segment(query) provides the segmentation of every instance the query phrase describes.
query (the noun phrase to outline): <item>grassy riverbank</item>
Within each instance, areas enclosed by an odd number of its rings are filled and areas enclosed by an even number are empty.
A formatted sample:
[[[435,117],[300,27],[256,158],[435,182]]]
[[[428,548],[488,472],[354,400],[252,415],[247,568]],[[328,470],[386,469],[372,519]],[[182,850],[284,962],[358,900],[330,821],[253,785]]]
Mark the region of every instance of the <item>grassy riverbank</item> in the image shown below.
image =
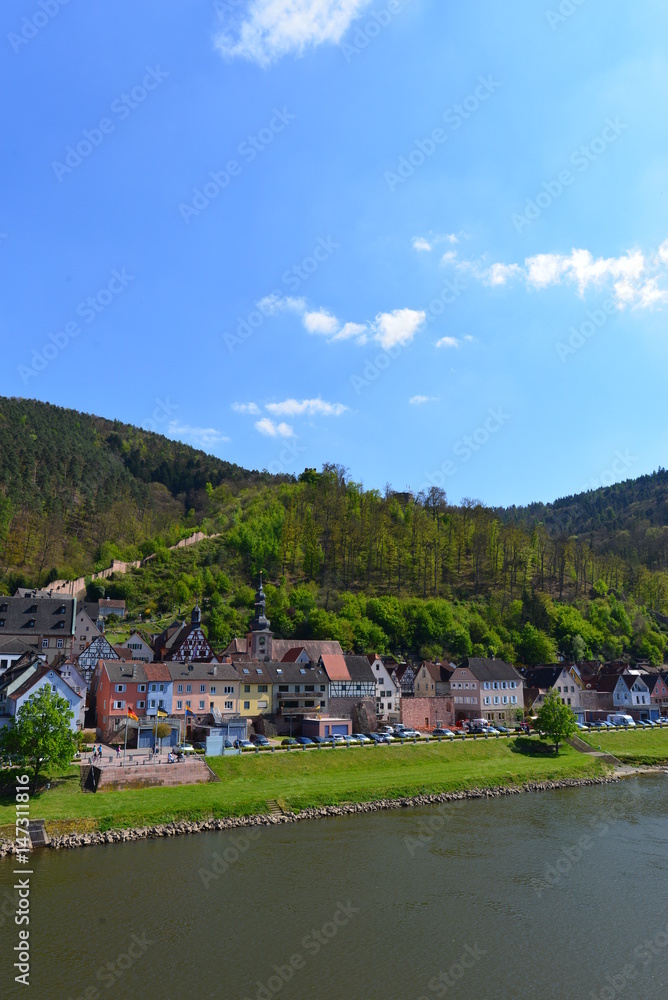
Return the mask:
[[[668,729],[621,729],[581,733],[582,739],[597,749],[600,748],[604,751],[612,754],[625,764],[636,765],[649,765],[668,764]]]
[[[310,807],[505,785],[518,785],[526,782],[603,776],[610,769],[598,758],[578,753],[566,745],[556,757],[535,740],[522,739],[486,740],[402,746],[296,751],[288,753],[209,758],[210,766],[222,780],[203,785],[118,791],[94,794],[80,792],[78,767],[51,777],[51,788],[36,795],[31,804],[31,816],[46,820],[51,833],[143,826],[184,819],[197,820],[230,816],[243,816],[268,812],[267,801],[276,800],[286,810],[298,811]],[[10,835],[14,817],[13,799],[0,799],[0,834]]]

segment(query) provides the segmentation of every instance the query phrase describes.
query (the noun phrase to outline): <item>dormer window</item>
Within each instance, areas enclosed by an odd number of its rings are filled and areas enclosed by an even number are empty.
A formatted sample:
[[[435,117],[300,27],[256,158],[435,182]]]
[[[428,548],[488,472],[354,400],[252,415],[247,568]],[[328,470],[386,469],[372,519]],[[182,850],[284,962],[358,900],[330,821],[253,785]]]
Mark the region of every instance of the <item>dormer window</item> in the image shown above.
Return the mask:
[[[32,614],[37,612],[38,609],[36,604],[32,604],[29,608],[28,607],[24,613],[28,614]]]
[[[25,627],[30,628],[35,628],[36,622],[37,621],[33,618],[26,622]]]
[[[56,614],[61,615],[65,615],[66,613],[66,609],[64,605],[62,605],[56,612]]]
[[[6,602],[1,605],[0,606],[0,612],[2,612],[6,613],[8,609],[8,605]]]
[[[57,622],[54,625],[54,629],[64,629],[64,625],[66,624],[62,620]]]

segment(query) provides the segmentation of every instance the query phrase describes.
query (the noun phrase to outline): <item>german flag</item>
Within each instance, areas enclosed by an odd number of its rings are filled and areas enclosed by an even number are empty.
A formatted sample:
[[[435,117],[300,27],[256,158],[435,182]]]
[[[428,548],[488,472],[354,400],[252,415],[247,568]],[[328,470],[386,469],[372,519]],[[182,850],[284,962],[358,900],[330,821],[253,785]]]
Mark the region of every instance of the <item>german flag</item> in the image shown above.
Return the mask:
[[[127,709],[127,717],[139,722],[138,717],[132,709],[128,706]]]

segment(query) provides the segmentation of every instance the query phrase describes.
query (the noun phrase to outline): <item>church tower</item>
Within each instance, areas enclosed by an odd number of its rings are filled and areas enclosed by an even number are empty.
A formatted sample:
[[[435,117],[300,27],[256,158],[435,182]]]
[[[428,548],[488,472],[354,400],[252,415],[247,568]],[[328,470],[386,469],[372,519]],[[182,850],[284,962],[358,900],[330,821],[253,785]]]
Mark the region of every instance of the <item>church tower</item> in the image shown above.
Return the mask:
[[[253,660],[272,660],[272,644],[273,634],[270,629],[270,622],[265,616],[266,596],[262,587],[262,575],[260,572],[259,586],[255,596],[255,615],[251,623],[251,630],[248,636],[247,648]]]

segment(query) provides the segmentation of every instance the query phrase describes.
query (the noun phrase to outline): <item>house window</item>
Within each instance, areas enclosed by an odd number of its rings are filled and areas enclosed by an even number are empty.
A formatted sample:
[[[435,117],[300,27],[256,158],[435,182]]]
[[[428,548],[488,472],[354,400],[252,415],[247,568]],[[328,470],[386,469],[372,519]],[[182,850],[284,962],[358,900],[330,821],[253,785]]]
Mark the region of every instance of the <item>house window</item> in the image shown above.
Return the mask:
[[[200,693],[205,693],[206,688],[204,684],[201,684],[200,687]]]
[[[115,685],[115,691],[119,693],[122,693],[126,691],[126,685],[122,684],[119,684]]]
[[[258,694],[261,693],[267,693],[268,691],[268,685],[258,685]]]
[[[5,620],[4,618],[0,618],[0,627],[4,627],[5,625]]]
[[[517,697],[515,696],[511,696],[511,702],[512,704],[516,704],[517,702]]]
[[[288,685],[283,684],[278,687],[279,692],[288,692],[289,690],[289,685]]]
[[[144,692],[146,691],[146,685],[144,684],[139,684],[138,687],[138,691],[143,693]]]
[[[200,700],[199,703],[199,708],[203,710],[205,707],[205,702],[204,700]]]
[[[112,707],[116,710],[123,710],[125,707],[125,702],[123,701],[116,701],[112,703]]]
[[[140,709],[144,709],[145,705],[145,703],[142,699],[141,701],[137,701],[137,708]]]
[[[210,694],[216,694],[216,687],[215,685],[211,685],[210,688]]]
[[[186,693],[191,693],[192,691],[192,685],[190,684],[186,684]]]
[[[49,642],[48,638],[43,638],[42,641],[42,648],[48,648]]]
[[[244,710],[249,710],[250,708],[250,703],[249,701],[245,701],[244,704]]]
[[[182,701],[183,700],[177,700],[177,710],[181,710],[183,706]]]
[[[183,693],[183,684],[178,684],[177,687],[177,693]]]
[[[31,619],[26,623],[26,627],[29,628],[34,628],[36,623],[35,619]]]
[[[155,699],[151,699],[150,701],[150,705],[153,709],[154,708],[156,707],[156,703]]]
[[[228,695],[234,693],[234,687],[229,685],[224,687],[224,694]],[[212,688],[212,692],[213,694],[213,690]]]
[[[244,685],[244,693],[250,693],[250,685]]]
[[[155,692],[157,689],[156,684],[151,684],[150,687],[151,692]]]
[[[226,701],[225,704],[225,709],[228,710],[232,710],[233,706],[233,702],[231,701]]]
[[[323,692],[326,690],[325,685],[320,685],[320,691]]]

